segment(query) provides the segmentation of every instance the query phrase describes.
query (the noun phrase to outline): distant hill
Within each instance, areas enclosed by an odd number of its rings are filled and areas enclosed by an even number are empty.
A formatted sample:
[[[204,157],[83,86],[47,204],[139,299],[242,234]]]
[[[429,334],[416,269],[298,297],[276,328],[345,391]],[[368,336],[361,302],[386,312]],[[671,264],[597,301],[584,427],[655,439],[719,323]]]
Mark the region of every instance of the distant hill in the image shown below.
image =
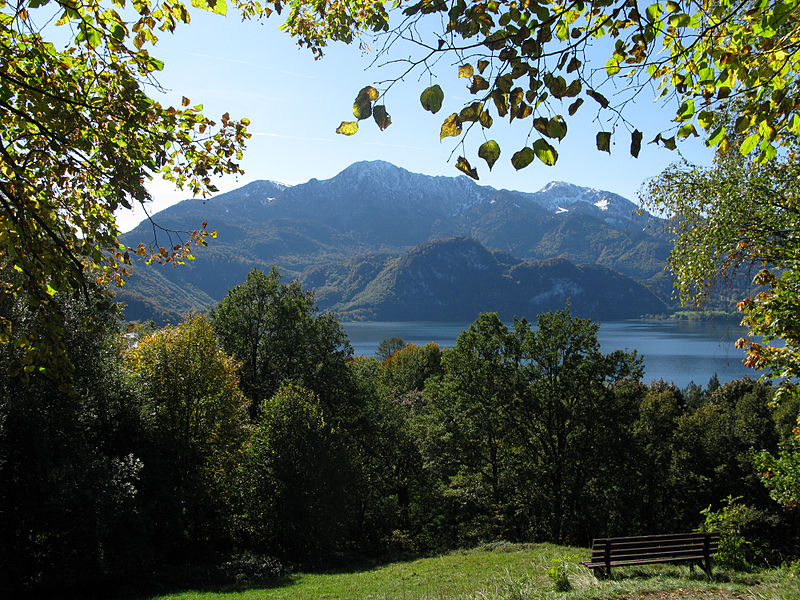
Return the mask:
[[[561,267],[586,271],[589,264],[604,268],[605,277],[627,276],[644,285],[664,301],[670,299],[671,283],[663,270],[670,246],[658,219],[637,213],[635,204],[616,194],[555,181],[534,194],[481,186],[466,177],[433,177],[412,173],[380,160],[353,164],[331,179],[292,186],[261,180],[207,200],[186,200],[154,215],[154,220],[167,230],[192,230],[204,221],[220,235],[197,254],[197,260],[179,268],[137,265],[134,275],[118,296],[129,305],[128,317],[171,320],[190,310],[199,310],[222,298],[230,287],[241,282],[254,266],[267,270],[275,263],[288,278],[298,277],[315,290],[321,305],[346,314],[403,314],[417,319],[397,303],[392,310],[372,304],[379,289],[390,295],[392,286],[378,284],[394,276],[387,268],[414,259],[427,242],[459,236],[473,239],[485,248],[506,253],[519,273],[525,272],[519,262],[559,258]],[[154,241],[152,225],[146,221],[122,238],[131,247],[143,242],[165,245],[174,243],[163,233]],[[519,279],[522,290],[528,280]],[[595,292],[586,288],[587,298]]]
[[[346,319],[395,320],[470,320],[483,311],[498,312],[503,319],[519,316],[533,317],[541,312],[563,308],[568,299],[574,315],[599,319],[622,319],[667,311],[667,306],[643,285],[628,277],[600,265],[575,265],[564,259],[550,259],[542,261],[521,261],[499,251],[490,252],[475,240],[462,237],[423,243],[396,258],[377,257],[353,261],[344,268],[339,264],[315,269],[300,278],[304,286],[318,289],[317,300],[321,308],[332,310]]]

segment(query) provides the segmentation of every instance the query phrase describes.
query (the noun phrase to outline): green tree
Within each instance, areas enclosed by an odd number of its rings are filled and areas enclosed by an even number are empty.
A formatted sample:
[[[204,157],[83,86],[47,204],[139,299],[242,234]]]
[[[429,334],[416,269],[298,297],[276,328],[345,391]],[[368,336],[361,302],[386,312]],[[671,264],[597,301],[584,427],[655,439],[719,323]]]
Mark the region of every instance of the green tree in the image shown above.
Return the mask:
[[[211,312],[211,321],[223,347],[241,362],[240,368],[242,389],[252,402],[252,412],[255,413],[263,400],[272,397],[284,383],[295,382],[318,395],[327,411],[337,411],[336,404],[345,402],[348,383],[346,362],[352,354],[352,348],[338,321],[330,314],[317,314],[312,292],[303,290],[297,280],[283,285],[278,269],[273,267],[269,274],[255,268],[248,276],[245,282],[231,289],[225,297]]]
[[[161,35],[189,23],[192,7],[224,15],[227,11],[227,0],[135,0],[87,0],[78,4],[64,0],[0,0],[0,267],[9,271],[0,293],[15,297],[23,293],[37,309],[31,315],[38,327],[24,329],[28,353],[37,365],[53,366],[66,356],[58,341],[64,336],[54,294],[58,292],[82,293],[88,300],[91,281],[121,285],[129,273],[133,254],[151,261],[180,263],[191,256],[193,244],[206,244],[205,224],[190,232],[162,231],[151,243],[131,250],[121,244],[113,211],[150,200],[144,183],[157,176],[202,196],[214,191],[212,176],[238,172],[247,137],[247,119],[234,120],[226,112],[216,123],[202,114],[202,106],[184,97],[179,107],[161,105],[148,94],[164,64],[151,53]],[[264,18],[288,8],[283,28],[301,44],[310,46],[318,55],[329,38],[351,42],[358,31],[386,28],[386,12],[381,2],[354,0],[330,6],[307,2],[234,0],[232,4],[244,18]],[[0,342],[8,342],[15,324],[2,315]],[[100,299],[98,306],[108,308],[108,299]]]
[[[599,324],[573,317],[568,309],[538,315],[536,330],[523,320],[516,323],[516,334],[522,341],[522,369],[525,385],[522,394],[524,421],[526,467],[528,471],[527,502],[534,505],[532,525],[543,524],[549,539],[559,542],[576,537],[575,525],[588,500],[586,492],[592,479],[607,479],[600,487],[610,491],[620,469],[626,462],[627,439],[635,413],[625,401],[636,396],[614,393],[617,386],[629,379],[638,380],[642,374],[641,358],[618,350],[606,355],[601,353],[597,335]]]
[[[248,444],[243,464],[243,487],[241,497],[245,510],[240,529],[247,542],[262,552],[275,553],[295,559],[306,559],[342,548],[348,528],[349,506],[355,502],[346,492],[350,472],[343,446],[336,433],[325,420],[319,400],[313,393],[295,385],[287,385],[264,403]]]
[[[74,369],[70,381],[36,370],[24,374],[17,366],[25,362],[24,348],[15,343],[25,338],[34,309],[19,296],[13,303],[0,298],[1,312],[19,324],[9,345],[0,346],[0,575],[7,595],[31,597],[85,593],[86,589],[140,575],[151,557],[147,549],[152,534],[142,493],[143,460],[145,440],[140,397],[126,375],[120,357],[125,345],[119,323],[110,313],[98,313],[92,304],[58,293],[52,299],[63,316],[64,345]]]
[[[377,358],[382,361],[388,359],[393,354],[404,347],[406,344],[402,337],[394,336],[385,339],[380,342],[377,348],[376,353]]]
[[[636,417],[637,396],[623,385],[641,375],[641,362],[636,356],[619,351],[606,355],[600,353],[596,323],[575,318],[566,310],[539,315],[536,330],[525,319],[516,321],[511,331],[493,314],[484,314],[459,336],[456,346],[442,355],[443,376],[428,380],[422,414],[415,420],[426,466],[439,483],[442,510],[441,521],[451,523],[447,535],[459,542],[497,536],[514,539],[578,539],[592,523],[604,521],[613,509],[620,514],[622,501],[609,491],[619,487],[622,469],[634,452],[625,441]],[[590,499],[589,489],[599,489],[599,494],[615,498],[606,504]]]
[[[440,486],[440,493],[445,505],[445,516],[456,530],[449,534],[459,541],[474,541],[487,538],[509,537],[502,515],[517,483],[513,478],[519,427],[519,397],[515,388],[518,372],[518,341],[494,313],[484,313],[467,329],[461,332],[454,347],[444,352],[442,358],[443,376],[433,379],[427,387],[424,412],[417,421],[425,460]]]
[[[761,473],[761,480],[769,491],[770,495],[776,502],[789,509],[793,509],[800,504],[800,421],[794,430],[792,437],[784,442],[776,454],[765,451],[760,452],[756,458],[755,465]]]
[[[144,397],[144,410],[152,436],[152,455],[145,457],[148,490],[160,505],[155,518],[162,528],[163,548],[168,551],[171,544],[225,540],[229,535],[235,475],[246,433],[247,403],[238,386],[237,363],[222,350],[206,317],[196,314],[175,327],[163,329],[143,338],[125,355],[126,363]]]

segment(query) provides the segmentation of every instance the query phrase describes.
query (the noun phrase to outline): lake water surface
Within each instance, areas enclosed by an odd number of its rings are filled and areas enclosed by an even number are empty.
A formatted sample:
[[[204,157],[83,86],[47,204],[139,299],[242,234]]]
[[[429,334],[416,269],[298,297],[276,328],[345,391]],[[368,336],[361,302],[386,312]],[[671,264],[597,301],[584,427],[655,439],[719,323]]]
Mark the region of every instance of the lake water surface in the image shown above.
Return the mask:
[[[598,336],[602,351],[607,353],[617,349],[636,350],[644,358],[645,372],[644,382],[663,379],[684,387],[693,381],[704,386],[715,372],[722,383],[745,376],[756,377],[758,373],[742,365],[743,352],[734,347],[734,341],[745,334],[745,330],[733,324],[712,322],[662,321],[619,321],[601,323]],[[432,341],[442,346],[450,347],[454,346],[459,333],[471,323],[433,322],[347,322],[342,324],[349,337],[356,354],[374,355],[379,343],[386,338],[397,336],[407,341],[422,345]]]

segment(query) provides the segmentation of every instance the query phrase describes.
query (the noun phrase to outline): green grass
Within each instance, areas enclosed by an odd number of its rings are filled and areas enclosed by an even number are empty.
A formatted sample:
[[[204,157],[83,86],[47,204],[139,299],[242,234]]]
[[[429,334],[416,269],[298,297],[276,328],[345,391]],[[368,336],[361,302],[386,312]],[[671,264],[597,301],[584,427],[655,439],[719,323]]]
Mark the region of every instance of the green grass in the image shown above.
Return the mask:
[[[587,600],[611,598],[630,600],[797,600],[800,596],[800,570],[777,569],[744,573],[716,569],[710,582],[699,568],[693,574],[686,566],[654,566],[616,569],[612,580],[599,581],[576,561],[587,558],[588,550],[556,546],[548,544],[524,545],[499,544],[435,557],[387,564],[369,569],[329,573],[297,573],[274,581],[272,586],[223,592],[190,591],[154,597],[160,600],[293,600],[315,599],[406,600]],[[571,591],[556,592],[547,570],[557,564],[565,564]]]

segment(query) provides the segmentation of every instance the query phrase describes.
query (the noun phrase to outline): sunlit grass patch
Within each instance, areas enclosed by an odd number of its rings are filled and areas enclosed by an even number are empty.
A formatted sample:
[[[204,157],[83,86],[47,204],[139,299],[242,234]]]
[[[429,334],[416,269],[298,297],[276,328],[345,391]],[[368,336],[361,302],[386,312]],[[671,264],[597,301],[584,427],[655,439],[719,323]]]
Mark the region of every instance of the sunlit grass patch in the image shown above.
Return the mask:
[[[393,562],[350,572],[298,573],[276,580],[272,586],[224,592],[190,591],[157,597],[157,600],[304,600],[315,599],[390,600],[720,600],[797,600],[800,596],[800,579],[789,568],[747,573],[714,569],[714,577],[709,581],[701,569],[690,570],[688,566],[672,565],[652,565],[614,569],[612,579],[599,580],[577,562],[588,557],[588,550],[545,544],[492,544],[469,550],[458,551],[429,558]],[[569,582],[570,591],[556,591],[553,579],[547,572],[555,564],[562,566]]]

